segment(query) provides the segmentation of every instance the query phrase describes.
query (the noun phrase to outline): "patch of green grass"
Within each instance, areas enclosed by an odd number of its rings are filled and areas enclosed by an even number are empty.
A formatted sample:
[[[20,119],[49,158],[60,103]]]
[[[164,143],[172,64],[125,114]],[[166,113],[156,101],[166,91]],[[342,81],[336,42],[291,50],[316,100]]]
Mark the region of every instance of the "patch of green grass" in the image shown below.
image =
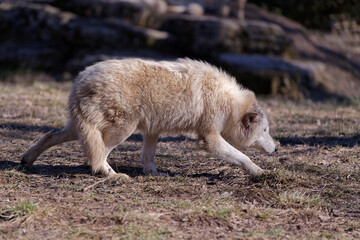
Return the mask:
[[[341,103],[345,106],[350,107],[355,107],[360,108],[360,98],[352,98],[348,99],[342,102],[344,103]]]
[[[12,207],[10,206],[6,207],[0,211],[0,219],[9,220],[17,219],[18,218],[29,215],[33,213],[34,213],[37,208],[37,204],[34,203],[28,200],[24,200],[26,201],[21,201],[16,204],[16,205]]]
[[[308,239],[331,239],[342,240],[346,240],[355,239],[350,237],[343,234],[331,232],[324,230],[323,231],[311,233]]]
[[[128,207],[124,205],[119,205],[115,207],[114,210],[117,211],[122,212],[126,212],[130,210],[129,207]]]
[[[218,207],[212,207],[210,208],[205,208],[203,211],[208,215],[212,217],[219,218],[219,219],[228,220],[230,218],[231,214],[234,210],[232,208]]]
[[[255,231],[247,233],[245,233],[239,236],[240,238],[257,239],[281,239],[285,237],[286,233],[283,231],[279,229],[270,229],[272,230],[262,231]]]
[[[353,156],[349,156],[342,160],[345,162],[351,164],[355,164],[360,162],[360,157],[355,155]],[[358,174],[356,175],[360,175],[359,172],[357,172]]]
[[[18,184],[11,184],[13,185],[9,185],[8,188],[13,189],[20,189],[20,185]]]
[[[279,204],[284,207],[288,208],[289,207],[302,208],[306,207],[307,208],[314,208],[319,209],[325,206],[325,202],[318,196],[307,196],[305,192],[295,191],[287,191],[280,194],[277,199],[278,203]]]
[[[177,208],[186,209],[192,209],[194,206],[192,202],[190,201],[178,200],[174,199],[172,200],[171,201],[171,205],[172,205]]]
[[[228,220],[233,212],[235,212],[234,208],[230,207],[220,206],[215,203],[218,201],[202,201],[172,200],[170,204],[174,207],[180,209],[191,210],[191,213],[188,213],[191,215],[192,213],[196,215],[196,214],[201,213],[199,214],[204,214],[211,217],[226,220]],[[228,202],[230,206],[231,206],[231,202]],[[223,201],[222,205],[226,204]]]
[[[256,218],[263,219],[268,219],[271,215],[269,211],[264,211],[258,210],[257,214],[255,216]]]
[[[72,184],[58,184],[60,185],[56,186],[59,190],[67,190],[76,191],[80,191],[83,187],[82,185]]]
[[[153,226],[149,229],[145,227],[147,225],[135,223],[130,223],[120,226],[117,230],[116,228],[116,233],[120,240],[121,239],[144,239],[150,240],[165,239],[169,239],[169,235],[171,232],[165,227]]]
[[[254,205],[250,206],[252,207],[242,207],[242,208],[237,210],[234,212],[236,216],[239,216],[244,219],[260,219],[262,220],[269,219],[276,215],[276,211],[274,208],[266,207],[258,207]]]
[[[0,189],[8,190],[9,189],[15,189],[13,190],[17,189],[20,189],[20,185],[17,183],[13,184],[4,185],[0,186]]]
[[[79,228],[74,228],[68,227],[68,231],[70,235],[80,237],[84,237],[86,236],[90,238],[90,237],[94,237],[96,234],[97,233],[89,229],[83,227]]]
[[[10,178],[13,177],[24,177],[26,178],[27,176],[20,167],[14,167],[12,168],[8,168],[3,171],[3,172],[5,175],[5,176]]]
[[[311,174],[319,175],[324,174],[324,168],[322,168],[318,166],[302,162],[297,162],[299,163],[294,163],[287,166],[285,166],[289,168],[288,169],[296,172],[300,172],[304,173],[305,172]]]

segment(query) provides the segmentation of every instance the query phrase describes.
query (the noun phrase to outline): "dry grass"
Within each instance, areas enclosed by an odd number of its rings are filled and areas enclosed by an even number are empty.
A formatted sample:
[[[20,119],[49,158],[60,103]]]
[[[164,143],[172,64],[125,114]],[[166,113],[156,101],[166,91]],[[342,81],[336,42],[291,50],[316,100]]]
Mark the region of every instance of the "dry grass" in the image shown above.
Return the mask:
[[[347,105],[337,105],[333,103],[292,102],[279,99],[263,99],[262,103],[266,108],[272,123],[272,133],[282,146],[276,155],[269,156],[250,150],[246,152],[257,164],[268,170],[266,175],[257,179],[251,179],[238,168],[198,150],[193,140],[188,138],[164,138],[158,145],[156,161],[160,171],[167,172],[170,177],[151,177],[142,175],[140,162],[141,142],[137,135],[117,148],[110,156],[110,163],[119,171],[132,176],[132,182],[103,182],[88,190],[82,190],[100,180],[100,176],[93,176],[90,169],[84,165],[84,157],[77,142],[67,143],[44,152],[30,172],[19,169],[20,157],[27,148],[46,131],[63,126],[67,118],[66,105],[70,84],[34,82],[27,84],[12,85],[0,82],[0,238],[5,239],[211,239],[219,238],[234,239],[360,239],[360,106],[355,103]]]

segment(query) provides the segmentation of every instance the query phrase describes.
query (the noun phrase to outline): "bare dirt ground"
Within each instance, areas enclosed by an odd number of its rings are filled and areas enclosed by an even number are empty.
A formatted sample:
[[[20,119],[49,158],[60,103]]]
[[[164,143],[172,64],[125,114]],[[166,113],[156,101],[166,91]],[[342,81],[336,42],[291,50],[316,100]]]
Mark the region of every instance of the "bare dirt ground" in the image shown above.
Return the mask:
[[[339,105],[331,103],[293,102],[281,99],[262,99],[261,103],[266,108],[272,124],[272,134],[279,143],[280,149],[275,155],[269,156],[250,150],[246,152],[257,164],[267,170],[267,175],[258,179],[251,179],[239,168],[197,149],[195,139],[187,137],[160,138],[157,151],[156,163],[160,171],[168,173],[168,177],[142,176],[140,161],[141,137],[136,134],[110,154],[110,163],[118,171],[131,175],[131,181],[98,182],[104,178],[92,175],[77,141],[55,147],[41,155],[31,171],[22,170],[19,166],[21,155],[46,132],[64,125],[67,116],[66,105],[70,84],[62,84],[35,82],[31,84],[11,85],[0,82],[0,239],[218,239],[360,239],[360,104],[355,102]]]

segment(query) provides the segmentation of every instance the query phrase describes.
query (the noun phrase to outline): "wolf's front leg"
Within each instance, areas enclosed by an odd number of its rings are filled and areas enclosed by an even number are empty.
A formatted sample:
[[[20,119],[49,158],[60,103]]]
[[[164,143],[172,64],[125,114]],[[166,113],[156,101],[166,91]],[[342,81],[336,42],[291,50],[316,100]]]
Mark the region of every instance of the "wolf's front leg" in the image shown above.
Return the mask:
[[[220,158],[235,164],[239,166],[252,176],[257,176],[262,175],[264,171],[250,160],[251,159],[225,141],[219,133],[210,133],[204,137],[205,145],[205,149]]]

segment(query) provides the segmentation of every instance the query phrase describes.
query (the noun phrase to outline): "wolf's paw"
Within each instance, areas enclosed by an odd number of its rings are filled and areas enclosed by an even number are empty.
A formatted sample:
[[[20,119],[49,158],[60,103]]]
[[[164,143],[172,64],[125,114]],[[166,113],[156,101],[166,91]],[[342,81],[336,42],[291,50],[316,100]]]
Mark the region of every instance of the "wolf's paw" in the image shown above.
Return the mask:
[[[123,180],[124,181],[130,181],[131,179],[127,174],[121,173],[115,173],[110,175],[106,178],[109,179],[111,181]]]
[[[127,183],[132,182],[132,178],[130,178],[127,174],[119,173],[114,173],[116,174],[112,174],[108,176],[105,180],[105,182],[109,182],[115,184],[123,183]]]
[[[258,183],[271,182],[276,181],[277,177],[277,174],[272,171],[266,170],[263,173],[263,174],[255,176],[251,176],[250,179],[251,182]]]
[[[170,176],[166,173],[162,172],[156,172],[156,174],[152,174],[152,176],[164,176],[166,177]]]
[[[155,169],[151,169],[147,170],[143,170],[143,172],[145,175],[152,176],[168,176],[168,175],[167,173],[159,172]]]
[[[33,162],[31,158],[28,155],[24,154],[21,159],[21,164],[24,168],[29,169],[31,168]]]
[[[250,176],[253,177],[259,177],[263,175],[264,175],[265,171],[260,168],[256,168],[258,169],[255,169],[249,172]]]

